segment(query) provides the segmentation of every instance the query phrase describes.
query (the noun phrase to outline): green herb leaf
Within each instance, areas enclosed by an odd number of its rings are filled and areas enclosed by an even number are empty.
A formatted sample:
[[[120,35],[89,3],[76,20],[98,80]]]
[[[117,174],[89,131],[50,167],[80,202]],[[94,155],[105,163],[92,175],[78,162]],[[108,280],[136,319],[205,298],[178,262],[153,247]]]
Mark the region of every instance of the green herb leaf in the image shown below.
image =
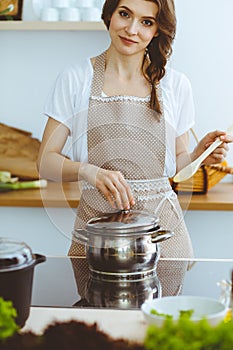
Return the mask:
[[[13,335],[19,328],[15,321],[15,319],[17,316],[17,312],[13,305],[11,301],[7,301],[0,297],[0,340],[3,340]]]
[[[157,310],[153,309],[152,310],[151,308],[150,313],[153,315],[159,316],[167,318],[172,318],[172,315],[167,314],[158,312]]]
[[[179,311],[180,317],[186,317],[191,318],[191,317],[194,312],[194,310],[193,309],[190,309],[186,310],[181,310]],[[150,312],[151,314],[164,317],[166,318],[170,318],[174,317],[172,315],[159,312],[157,310],[153,309],[151,309]]]
[[[188,309],[190,310],[181,310],[179,311],[180,315],[180,317],[186,317],[191,318],[191,317],[194,312],[194,310],[192,309]]]
[[[192,321],[188,315],[182,314],[176,323],[172,318],[166,318],[162,326],[152,325],[148,326],[144,344],[146,350],[153,350],[157,349],[162,350],[182,350],[186,349],[191,350],[228,350],[233,349],[233,320],[227,322],[223,321],[214,327],[204,318],[198,322]]]

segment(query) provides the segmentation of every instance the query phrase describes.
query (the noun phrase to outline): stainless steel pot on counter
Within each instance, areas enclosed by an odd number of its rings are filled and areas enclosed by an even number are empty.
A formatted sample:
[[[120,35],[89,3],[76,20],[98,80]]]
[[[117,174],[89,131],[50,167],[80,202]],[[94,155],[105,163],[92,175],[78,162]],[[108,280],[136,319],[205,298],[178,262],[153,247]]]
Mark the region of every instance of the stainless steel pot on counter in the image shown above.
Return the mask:
[[[148,277],[141,280],[119,281],[98,279],[90,277],[87,284],[86,293],[86,299],[89,307],[104,307],[122,309],[136,309],[140,308],[143,303],[147,300],[151,300],[162,296],[161,286],[158,278],[156,274]]]
[[[14,240],[0,237],[0,295],[3,299],[12,301],[13,305],[17,311],[17,316],[16,321],[19,326],[23,327],[29,315],[33,282],[34,266],[46,260],[45,256],[37,254],[33,254],[30,247],[23,242],[18,242]]]
[[[87,222],[85,230],[77,229],[75,233],[76,238],[86,244],[86,253],[90,271],[110,278],[116,277],[118,279],[140,279],[154,272],[158,260],[160,255],[160,248],[159,243],[173,236],[173,232],[161,229],[158,223],[158,218],[148,213],[134,210],[107,214],[90,220]]]

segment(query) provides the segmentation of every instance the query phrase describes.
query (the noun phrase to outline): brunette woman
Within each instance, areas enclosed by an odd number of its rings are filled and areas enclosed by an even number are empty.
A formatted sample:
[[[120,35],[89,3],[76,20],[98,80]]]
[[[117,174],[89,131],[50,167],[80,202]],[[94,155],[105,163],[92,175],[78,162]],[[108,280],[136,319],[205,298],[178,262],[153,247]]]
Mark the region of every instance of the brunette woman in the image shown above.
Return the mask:
[[[194,124],[194,108],[190,83],[185,75],[168,67],[167,63],[172,51],[172,45],[176,31],[176,18],[173,0],[106,0],[103,7],[102,18],[108,30],[111,41],[109,47],[97,57],[85,60],[67,68],[58,77],[45,106],[45,113],[48,117],[40,152],[38,166],[42,177],[57,181],[74,181],[83,180],[83,188],[74,228],[83,228],[89,219],[103,213],[119,210],[137,209],[157,214],[161,227],[175,231],[175,236],[161,245],[161,255],[165,257],[186,258],[193,256],[192,244],[183,219],[182,211],[176,196],[171,187],[169,180],[174,174],[196,158],[219,136],[224,142],[205,160],[205,164],[221,162],[226,155],[228,145],[233,139],[224,132],[214,131],[207,134],[198,144],[191,154],[188,150],[188,131]],[[85,255],[84,246],[74,237],[68,255]],[[72,136],[73,159],[68,159],[61,154],[68,136]]]

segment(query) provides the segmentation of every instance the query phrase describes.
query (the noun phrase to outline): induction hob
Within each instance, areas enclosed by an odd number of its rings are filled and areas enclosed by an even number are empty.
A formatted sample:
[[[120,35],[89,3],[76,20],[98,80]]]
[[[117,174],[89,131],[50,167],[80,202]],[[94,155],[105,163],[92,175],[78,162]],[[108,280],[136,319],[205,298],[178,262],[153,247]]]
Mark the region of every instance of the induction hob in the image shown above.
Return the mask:
[[[154,274],[137,281],[131,280],[113,281],[103,280],[99,278],[93,277],[89,270],[86,258],[54,257],[47,257],[45,262],[35,267],[33,285],[32,299],[31,306],[52,307],[108,308],[119,309],[139,309],[142,303],[147,299],[183,294],[188,295],[195,295],[219,298],[223,297],[221,289],[218,282],[230,279],[233,266],[233,261],[203,260],[194,261],[161,259],[159,260]]]

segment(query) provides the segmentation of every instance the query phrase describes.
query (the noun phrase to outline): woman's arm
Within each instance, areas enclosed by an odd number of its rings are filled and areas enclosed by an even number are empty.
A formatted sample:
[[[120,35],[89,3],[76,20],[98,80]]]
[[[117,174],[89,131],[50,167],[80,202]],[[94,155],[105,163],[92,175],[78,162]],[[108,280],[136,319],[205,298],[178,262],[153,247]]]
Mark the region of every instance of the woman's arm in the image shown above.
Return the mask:
[[[120,172],[116,171],[109,171],[87,163],[77,162],[68,159],[61,153],[64,146],[69,135],[69,129],[64,125],[51,118],[49,118],[45,129],[39,153],[37,165],[41,177],[44,178],[55,181],[74,182],[80,180],[85,180],[101,192],[102,192],[113,208],[124,209],[128,209],[134,205],[134,200],[129,186]]]
[[[205,135],[197,145],[193,151],[193,152],[189,153],[188,147],[189,143],[189,133],[187,132],[180,136],[176,140],[176,171],[178,172],[188,164],[193,161],[201,155],[218,137],[223,141],[221,145],[216,148],[204,161],[203,164],[216,164],[222,162],[226,156],[229,149],[228,143],[233,142],[233,137],[226,134],[226,132],[216,130]]]
[[[194,155],[189,153],[189,132],[187,132],[182,135],[176,138],[176,172],[178,172],[188,164],[194,160]]]
[[[41,177],[49,180],[56,181],[78,181],[78,176],[79,164],[68,159],[61,153],[64,146],[69,135],[69,129],[64,125],[51,118],[49,118],[47,123],[45,129],[39,153],[37,164],[38,169]]]

